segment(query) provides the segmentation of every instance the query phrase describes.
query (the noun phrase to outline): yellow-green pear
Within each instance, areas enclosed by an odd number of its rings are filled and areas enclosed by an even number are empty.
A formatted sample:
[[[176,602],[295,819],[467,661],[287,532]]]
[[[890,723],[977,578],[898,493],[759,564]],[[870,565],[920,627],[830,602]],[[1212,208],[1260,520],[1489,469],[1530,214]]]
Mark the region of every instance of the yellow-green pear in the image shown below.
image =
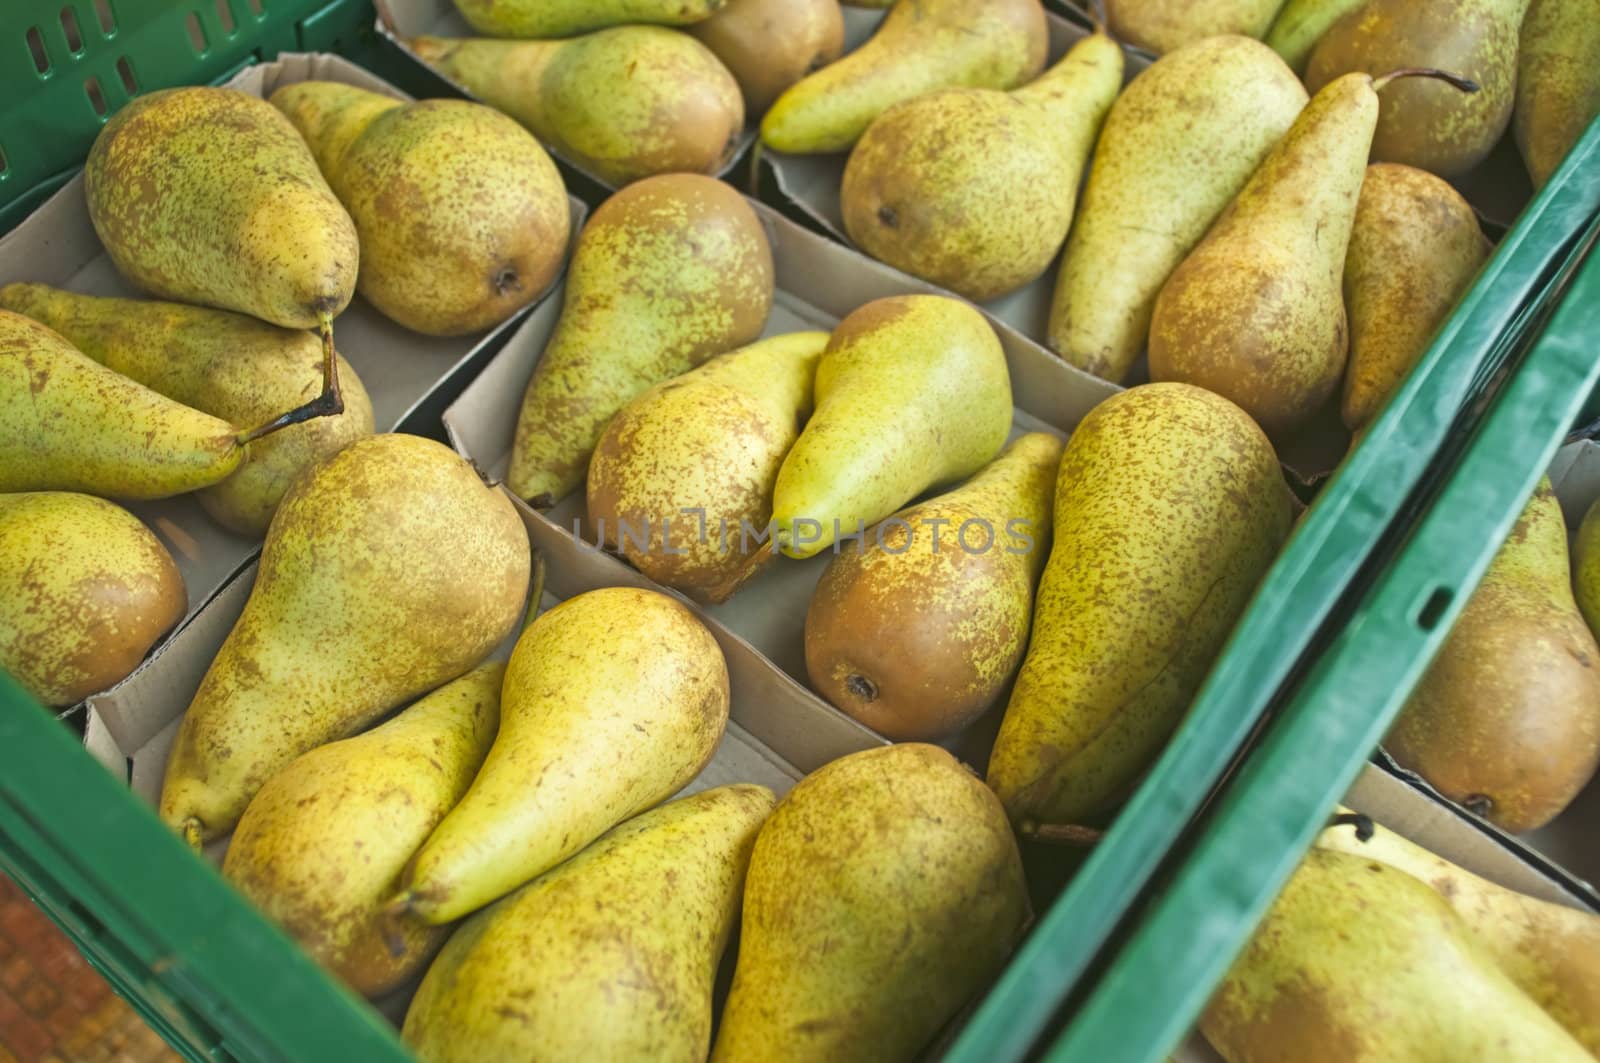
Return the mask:
[[[1025,434],[965,484],[948,493],[906,509],[868,531],[865,543],[843,548],[827,565],[812,597],[805,621],[805,659],[812,686],[828,701],[886,737],[899,741],[944,739],[989,710],[1016,670],[1027,644],[1035,586],[1050,549],[1052,502],[1063,443],[1049,432]]]
[[[723,7],[727,0],[455,0],[456,8],[477,32],[496,37],[560,37],[627,23],[686,25],[706,19]]]
[[[187,606],[184,582],[169,552],[139,519],[112,503],[86,495],[63,492],[0,493],[0,669],[8,673],[32,696],[48,706],[68,706],[121,680],[137,667],[154,643],[183,616]]]
[[[317,397],[321,390],[323,355],[319,341],[307,331],[285,329],[236,313],[161,301],[97,297],[36,284],[17,283],[0,288],[0,307],[27,315],[55,330],[91,359],[172,399],[235,424],[261,424]],[[371,401],[353,369],[340,357],[337,362],[344,412],[294,425],[248,445],[241,466],[219,483],[200,490],[196,497],[217,522],[243,535],[262,536],[284,492],[301,471],[355,439],[371,435],[374,427]]]
[[[468,789],[494,738],[504,664],[491,661],[442,687],[375,730],[307,752],[271,777],[250,803],[232,836],[222,869],[226,878],[319,962],[359,992],[373,998],[396,988],[422,969],[448,936],[448,931],[409,917],[391,921],[381,908],[398,887],[402,870],[429,834]]]
[[[688,31],[708,47],[725,65],[740,85],[747,114],[761,116],[785,89],[807,75],[839,58],[844,46],[844,23],[838,0],[729,0],[727,5],[707,19],[691,26]]]
[[[862,532],[928,489],[962,479],[988,463],[1006,442],[1013,414],[1009,372],[1000,341],[984,316],[967,303],[943,296],[913,295],[876,299],[848,315],[835,329],[818,366],[814,390],[816,409],[779,469],[773,499],[773,535],[786,555],[798,558],[812,557],[844,535]]]
[[[647,178],[614,194],[597,209],[580,235],[566,281],[562,313],[530,380],[519,415],[507,477],[508,488],[536,506],[549,506],[583,485],[590,456],[607,422],[619,409],[652,386],[759,337],[773,299],[774,269],[766,232],[752,209],[731,186],[703,175],[673,174]]]
[[[1353,431],[1371,422],[1418,360],[1488,256],[1490,248],[1471,207],[1449,183],[1425,171],[1393,163],[1377,163],[1366,168],[1345,262],[1343,289],[1350,330],[1348,367],[1344,380],[1341,412],[1345,425]]]
[[[483,482],[471,465],[438,442],[411,435],[384,434],[357,441],[303,473],[284,496],[265,539],[253,587],[243,612],[206,672],[184,716],[167,765],[159,809],[164,820],[194,844],[226,834],[267,779],[300,754],[355,732],[386,713],[478,665],[515,625],[530,581],[528,534],[509,497]]]
[[[1226,977],[1201,1020],[1202,1032],[1228,1063],[1394,1063],[1401,1060],[1493,1060],[1508,1063],[1577,1063],[1593,1058],[1496,965],[1490,953],[1449,905],[1424,883],[1391,865],[1341,852],[1313,849],[1305,858]]]
[[[1264,39],[1265,43],[1279,53],[1287,64],[1298,74],[1303,74],[1311,53],[1324,34],[1343,17],[1361,6],[1366,0],[1287,0],[1280,9]]]
[[[849,149],[875,119],[892,105],[942,88],[965,87],[1010,90],[1037,76],[1047,59],[1048,27],[1040,0],[904,0],[893,7],[873,36],[856,50],[789,87],[763,117],[761,129],[763,143],[775,150],[799,154],[841,152]]]
[[[843,220],[850,238],[869,254],[900,269],[977,301],[987,300],[1016,289],[1042,274],[1057,255],[1072,222],[1079,180],[1101,124],[1122,86],[1123,50],[1101,31],[1076,43],[1064,58],[1038,79],[1008,94],[985,88],[946,89],[897,104],[875,119],[855,146],[846,165],[841,192]]]
[[[157,297],[233,310],[288,328],[322,327],[345,308],[354,294],[359,254],[355,225],[325,181],[303,139],[278,111],[256,96],[225,88],[185,87],[140,94],[113,115],[96,138],[85,167],[85,191],[92,224],[119,271],[134,285]]]
[[[410,43],[415,53],[484,102],[507,113],[560,154],[610,183],[619,186],[643,177],[668,172],[712,173],[726,164],[737,147],[745,114],[737,82],[707,47],[682,32],[656,26],[622,26],[566,40],[520,40],[417,38]]]
[[[1359,829],[1350,821],[1328,827],[1316,840],[1319,847],[1377,860],[1401,870],[1428,884],[1454,909],[1501,968],[1526,993],[1592,1053],[1600,1056],[1600,918],[1591,912],[1530,897],[1483,879],[1369,820]]]
[[[1447,177],[1459,176],[1479,164],[1499,140],[1511,119],[1517,75],[1518,34],[1529,0],[1367,0],[1360,9],[1335,23],[1316,45],[1306,66],[1305,83],[1314,94],[1341,75],[1361,71],[1378,77],[1404,68],[1433,68],[1473,82],[1480,90],[1466,94],[1447,84],[1421,79],[1403,81],[1385,93],[1372,146],[1371,160],[1404,163]]]
[[[1532,0],[1521,26],[1513,126],[1516,141],[1536,189],[1542,187],[1600,111],[1600,17],[1591,0]]]
[[[424,1063],[476,1063],[487,1060],[699,1062],[706,1059],[713,1023],[713,988],[719,961],[738,914],[751,849],[775,799],[765,787],[743,784],[715,788],[671,802],[616,826],[577,855],[465,922],[430,968],[407,1012],[402,1036]]]
[[[1163,747],[1287,536],[1291,521],[1291,500],[1271,444],[1250,417],[1224,398],[1190,385],[1157,383],[1134,388],[1102,401],[1079,425],[1066,446],[1055,487],[1053,547],[1037,592],[1031,640],[988,765],[988,781],[1024,834],[1041,825],[1082,823],[1114,806]]]
[[[327,181],[353,218],[362,242],[358,289],[379,311],[407,328],[430,335],[465,335],[493,327],[539,296],[557,276],[570,233],[570,209],[561,177],[543,147],[514,121],[490,107],[464,100],[424,100],[409,104],[342,83],[305,80],[275,90],[270,102],[287,116],[309,144]]]
[[[1600,499],[1588,508],[1572,541],[1573,584],[1575,600],[1591,631],[1600,640]]]
[[[715,638],[685,605],[659,592],[613,586],[578,595],[537,618],[519,637],[504,678],[500,731],[481,772],[464,799],[437,828],[420,851],[391,910],[414,913],[430,923],[445,923],[478,909],[559,864],[619,822],[667,798],[692,780],[711,758],[723,734],[729,713],[729,675]]]
[[[1553,819],[1578,795],[1600,767],[1600,649],[1574,602],[1565,523],[1547,478],[1542,481],[1385,739],[1384,746],[1400,765],[1417,773],[1446,796],[1512,833],[1536,829]]]
[[[830,337],[827,332],[809,331],[775,336],[714,359],[699,368],[652,388],[613,416],[594,451],[587,478],[587,511],[599,534],[649,578],[711,603],[725,600],[775,556],[766,538],[777,472],[811,410],[816,364]]]
[[[736,971],[711,1057],[713,1063],[760,1063],[774,1060],[883,1063],[914,1059],[944,1024],[998,974],[1030,915],[1017,843],[993,794],[948,752],[931,745],[902,743],[847,755],[810,774],[781,801],[758,835],[749,865]]]
[[[1118,39],[1159,55],[1204,38],[1226,35],[1239,35],[1259,39],[1267,33],[1284,0],[1105,0],[1105,15],[1112,34]]]
[[[1208,38],[1167,54],[1136,77],[1114,103],[1103,126],[1059,272],[1048,325],[1049,345],[1070,363],[1106,379],[1121,382],[1144,348],[1155,302],[1165,282],[1291,126],[1306,101],[1305,89],[1276,53],[1258,41],[1238,36]]]
[[[1437,72],[1405,71],[1375,80],[1362,72],[1341,77],[1318,92],[1225,212],[1165,283],[1155,305],[1148,342],[1151,379],[1195,384],[1223,395],[1252,415],[1270,434],[1289,433],[1313,415],[1339,385],[1348,352],[1348,326],[1342,288],[1347,250],[1365,172],[1369,145],[1379,112],[1378,92],[1393,78]]]

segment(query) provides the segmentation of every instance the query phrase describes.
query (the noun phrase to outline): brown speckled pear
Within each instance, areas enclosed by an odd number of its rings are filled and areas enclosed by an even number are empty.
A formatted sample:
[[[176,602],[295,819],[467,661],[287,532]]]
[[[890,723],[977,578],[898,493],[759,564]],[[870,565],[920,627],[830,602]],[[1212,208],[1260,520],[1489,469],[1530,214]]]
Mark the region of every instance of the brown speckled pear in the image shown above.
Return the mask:
[[[317,337],[305,331],[283,329],[240,314],[169,302],[96,297],[36,284],[17,283],[0,288],[0,307],[27,315],[55,330],[93,360],[169,398],[235,424],[260,424],[317,397],[322,388],[323,352]],[[282,495],[299,472],[356,439],[371,435],[374,427],[371,401],[354,371],[341,357],[337,362],[345,410],[341,414],[300,423],[249,444],[240,467],[219,483],[199,490],[197,498],[212,517],[235,533],[262,536]]]
[[[1200,1020],[1201,1031],[1228,1063],[1395,1063],[1400,1060],[1494,1060],[1506,1063],[1581,1063],[1592,1058],[1497,966],[1491,954],[1447,903],[1424,883],[1385,862],[1314,848],[1300,865],[1233,966]]]
[[[1332,83],[1316,95],[1229,207],[1163,286],[1154,308],[1149,339],[1149,367],[1152,380],[1190,383],[1217,392],[1241,407],[1271,434],[1294,431],[1319,409],[1339,384],[1348,352],[1348,329],[1342,287],[1346,253],[1378,112],[1378,98],[1371,76],[1353,73]]]
[[[1052,434],[1035,432],[1022,436],[973,478],[951,492],[905,510],[869,531],[863,547],[846,547],[829,562],[811,600],[805,623],[806,665],[812,686],[828,701],[886,737],[898,741],[935,741],[949,736],[988,710],[1014,673],[1027,645],[1035,586],[1050,549],[1052,503],[1063,444]]]
[[[481,772],[461,804],[441,823],[418,854],[392,910],[412,912],[431,923],[445,923],[480,908],[562,862],[617,823],[669,797],[693,779],[710,760],[724,732],[729,714],[729,679],[724,657],[714,637],[685,605],[659,592],[616,587],[589,591],[561,604],[526,627],[512,654],[503,686],[501,730]]]
[[[95,362],[45,325],[16,313],[0,309],[0,492],[66,490],[132,500],[164,498],[217,484],[237,469],[245,453],[242,433],[227,422],[177,402]]]
[[[1344,381],[1341,411],[1345,425],[1353,431],[1370,422],[1416,363],[1489,254],[1490,246],[1471,207],[1449,183],[1427,172],[1399,164],[1381,163],[1368,167],[1362,185],[1345,263],[1343,289],[1350,330],[1348,365]]]
[[[408,104],[341,83],[306,81],[280,87],[270,98],[308,141],[322,171],[355,222],[362,247],[358,289],[379,311],[407,328],[430,335],[464,335],[493,327],[541,294],[557,276],[570,233],[570,209],[560,175],[540,144],[514,121],[491,108],[464,100],[425,100]]]
[[[837,0],[733,0],[710,18],[691,27],[688,31],[708,47],[732,73],[741,88],[747,114],[760,117],[786,88],[841,56],[844,40],[843,18]]]
[[[1340,823],[1322,831],[1316,846],[1384,862],[1428,884],[1456,911],[1501,969],[1526,993],[1592,1053],[1600,1056],[1600,919],[1594,913],[1528,896],[1478,877],[1375,823],[1364,840],[1352,823]]]
[[[375,730],[307,752],[271,777],[251,802],[232,837],[222,869],[226,878],[319,962],[358,992],[374,998],[396,988],[422,969],[448,937],[448,931],[411,918],[392,920],[381,909],[397,889],[404,866],[470,785],[493,740],[497,728],[504,663],[489,662],[442,687]]]
[[[1049,345],[1070,363],[1106,379],[1121,382],[1144,349],[1154,303],[1164,283],[1290,127],[1307,100],[1304,88],[1275,52],[1251,38],[1228,36],[1203,40],[1166,55],[1134,79],[1115,102],[1103,126],[1059,272],[1048,327]]]
[[[753,210],[731,186],[703,175],[674,174],[642,179],[610,197],[595,212],[581,234],[568,272],[561,315],[528,385],[518,420],[507,478],[509,489],[538,506],[549,506],[583,485],[589,458],[607,422],[624,405],[654,385],[759,337],[773,300],[774,267],[765,230]]]
[[[1013,413],[1009,371],[999,339],[985,317],[967,303],[943,296],[913,295],[876,299],[848,315],[835,329],[818,367],[814,390],[816,409],[780,468],[773,499],[774,536],[788,557],[807,558],[888,516],[928,488],[959,481],[987,464],[1007,441]]]
[[[1335,23],[1317,44],[1306,67],[1305,82],[1313,94],[1341,75],[1358,71],[1379,77],[1397,69],[1423,67],[1439,69],[1475,82],[1482,90],[1468,95],[1443,82],[1411,78],[1384,91],[1371,157],[1373,161],[1402,162],[1450,178],[1464,173],[1482,161],[1500,138],[1511,118],[1517,73],[1518,32],[1529,0],[1368,0],[1361,8]]]
[[[1519,66],[1514,111],[1514,135],[1536,189],[1543,186],[1600,111],[1600,11],[1596,11],[1591,0],[1532,0],[1520,30]]]
[[[678,31],[654,26],[624,26],[567,40],[531,41],[421,37],[411,42],[414,52],[486,103],[506,112],[561,155],[615,186],[655,174],[672,172],[711,173],[724,166],[735,150],[744,124],[744,108],[735,78],[704,45]]]
[[[1104,118],[1122,85],[1123,52],[1104,32],[1079,40],[1060,62],[1037,80],[1008,94],[981,88],[951,89],[925,95],[890,108],[877,118],[854,147],[844,171],[840,203],[847,233],[863,250],[886,263],[975,300],[988,300],[1020,287],[1043,273],[1057,255],[1072,222],[1080,177]]]
[[[1224,35],[1239,35],[1259,39],[1265,36],[1284,0],[1105,0],[1105,11],[1110,30],[1117,39],[1160,55],[1201,39]]]
[[[1054,542],[1036,597],[1032,638],[988,766],[988,781],[1025,833],[1037,825],[1080,824],[1110,808],[1161,750],[1287,536],[1291,519],[1291,498],[1270,443],[1249,416],[1225,399],[1189,385],[1157,383],[1134,388],[1101,402],[1074,431],[1061,461],[1054,502]]]
[[[476,31],[494,37],[542,38],[561,37],[628,23],[640,23],[683,26],[704,20],[723,7],[727,0],[455,0],[457,9]]]
[[[713,987],[720,959],[738,914],[751,849],[775,799],[765,787],[742,784],[715,788],[671,802],[617,826],[569,860],[465,923],[433,964],[407,1011],[402,1037],[424,1063],[476,1063],[487,1060],[537,1059],[553,1063],[604,1060],[624,1063],[704,1063],[713,1026]]]
[[[1279,11],[1264,39],[1265,43],[1274,49],[1297,74],[1302,74],[1313,50],[1320,39],[1340,18],[1360,7],[1366,0],[1288,0]]]
[[[249,600],[189,703],[168,761],[159,810],[164,820],[194,843],[225,835],[266,780],[298,755],[360,730],[385,713],[477,665],[515,625],[528,589],[530,566],[527,532],[508,497],[485,484],[467,462],[437,442],[411,435],[385,434],[356,441],[300,476],[285,495],[269,529]]]
[[[1541,483],[1385,739],[1384,746],[1400,765],[1417,773],[1444,794],[1513,833],[1536,829],[1555,817],[1578,795],[1600,767],[1600,651],[1573,599],[1566,532],[1561,510],[1547,480]]]
[[[48,706],[69,706],[118,682],[136,668],[154,643],[184,615],[187,605],[183,579],[166,548],[136,517],[112,503],[86,495],[63,492],[0,493],[0,667],[34,697]]]
[[[1600,501],[1596,501],[1586,512],[1572,541],[1573,584],[1575,601],[1592,632],[1600,640]]]
[[[830,334],[812,331],[775,336],[717,358],[688,373],[653,387],[613,417],[595,449],[587,478],[587,513],[608,541],[649,578],[711,603],[725,600],[775,556],[763,533],[771,517],[773,491],[779,468],[811,410],[814,370]]]
[[[1037,76],[1047,59],[1048,27],[1040,0],[904,0],[892,8],[871,39],[849,54],[787,88],[762,119],[761,137],[768,148],[796,154],[841,152],[850,148],[877,116],[895,104],[942,88],[967,87],[1009,90]]]
[[[1029,917],[1029,907],[1017,843],[995,798],[972,773],[941,748],[905,743],[847,755],[810,774],[783,799],[758,835],[748,871],[736,972],[711,1058],[714,1063],[763,1063],[780,1060],[892,1063],[914,1059],[944,1024],[997,976]]]
[[[133,284],[157,297],[239,311],[286,328],[314,328],[340,313],[354,295],[359,253],[355,226],[326,183],[304,141],[281,114],[261,99],[232,89],[186,86],[139,95],[114,114],[98,135],[85,166],[85,191],[93,226],[117,268]]]

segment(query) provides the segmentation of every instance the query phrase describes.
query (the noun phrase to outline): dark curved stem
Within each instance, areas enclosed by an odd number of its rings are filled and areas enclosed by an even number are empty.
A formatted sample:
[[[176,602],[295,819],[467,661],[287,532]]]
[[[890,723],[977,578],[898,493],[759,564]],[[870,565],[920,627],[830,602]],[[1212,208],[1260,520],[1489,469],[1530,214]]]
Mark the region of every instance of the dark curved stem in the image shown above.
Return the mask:
[[[1030,824],[1023,827],[1022,832],[1026,837],[1040,842],[1084,848],[1094,847],[1103,837],[1103,831],[1085,826],[1069,824]]]
[[[1380,91],[1394,80],[1409,77],[1427,77],[1443,81],[1464,92],[1473,93],[1480,91],[1480,85],[1473,80],[1432,68],[1415,67],[1398,69],[1373,80],[1373,91]]]
[[[532,576],[528,602],[521,632],[526,632],[538,617],[541,605],[546,575],[546,562],[544,554],[536,549],[532,549]]]
[[[323,354],[323,391],[314,399],[239,437],[239,445],[245,445],[289,426],[317,418],[341,414],[345,409],[338,377],[331,318],[324,313],[320,326]]]

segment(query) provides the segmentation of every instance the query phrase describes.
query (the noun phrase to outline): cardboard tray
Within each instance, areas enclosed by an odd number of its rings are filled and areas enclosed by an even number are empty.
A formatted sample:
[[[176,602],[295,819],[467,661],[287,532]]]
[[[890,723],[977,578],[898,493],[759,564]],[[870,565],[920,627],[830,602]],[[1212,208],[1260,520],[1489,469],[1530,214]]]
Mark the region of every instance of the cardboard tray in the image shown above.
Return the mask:
[[[404,329],[379,313],[358,295],[336,320],[335,331],[339,351],[359,375],[372,400],[376,429],[385,432],[403,423],[438,394],[457,386],[528,309],[522,310],[488,332],[462,337],[429,337]],[[101,246],[88,216],[81,172],[15,229],[0,239],[0,285],[17,281],[41,282],[89,294],[134,297],[142,295],[122,279]],[[176,560],[188,593],[188,611],[173,633],[190,621],[198,609],[247,564],[259,548],[259,540],[230,533],[211,520],[191,496],[124,504],[153,530]],[[333,55],[287,54],[275,62],[248,67],[226,84],[263,97],[282,84],[313,79],[335,80],[403,99],[410,98],[356,65]],[[569,196],[574,240],[586,214],[585,205]],[[548,296],[548,290],[528,305],[530,309]],[[163,641],[152,650],[152,658],[162,652]]]

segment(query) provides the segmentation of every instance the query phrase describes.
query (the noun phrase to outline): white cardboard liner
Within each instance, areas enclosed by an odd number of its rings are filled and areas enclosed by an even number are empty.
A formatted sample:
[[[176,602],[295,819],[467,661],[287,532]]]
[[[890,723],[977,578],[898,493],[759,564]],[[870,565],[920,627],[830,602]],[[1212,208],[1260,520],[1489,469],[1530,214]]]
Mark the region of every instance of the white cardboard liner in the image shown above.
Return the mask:
[[[334,323],[338,351],[356,371],[371,398],[377,431],[393,429],[489,341],[514,325],[525,309],[488,332],[464,337],[430,337],[409,331],[389,320],[358,295]],[[39,282],[87,294],[146,298],[121,278],[98,240],[88,215],[81,172],[0,241],[0,285],[20,281]],[[181,496],[157,501],[121,503],[144,521],[171,552],[185,581],[189,611],[174,629],[175,633],[256,554],[261,541],[228,532],[210,519],[192,496]],[[227,83],[232,87],[264,97],[283,84],[314,79],[338,81],[403,99],[410,98],[346,59],[331,55],[289,53],[274,62],[247,67]],[[587,215],[585,205],[569,196],[573,240]],[[145,663],[163,651],[162,640]]]
[[[477,100],[476,96],[463,85],[417,55],[409,44],[409,40],[421,36],[434,36],[448,38],[469,38],[486,36],[474,30],[450,0],[386,0],[394,22],[393,26],[388,25],[380,13],[375,25],[376,31],[391,42],[411,60],[450,85],[467,98]],[[757,136],[760,116],[746,113],[743,130],[724,164],[712,175],[721,177],[730,173]],[[546,150],[553,156],[602,187],[612,189],[619,187],[602,178],[551,144],[545,143]]]

